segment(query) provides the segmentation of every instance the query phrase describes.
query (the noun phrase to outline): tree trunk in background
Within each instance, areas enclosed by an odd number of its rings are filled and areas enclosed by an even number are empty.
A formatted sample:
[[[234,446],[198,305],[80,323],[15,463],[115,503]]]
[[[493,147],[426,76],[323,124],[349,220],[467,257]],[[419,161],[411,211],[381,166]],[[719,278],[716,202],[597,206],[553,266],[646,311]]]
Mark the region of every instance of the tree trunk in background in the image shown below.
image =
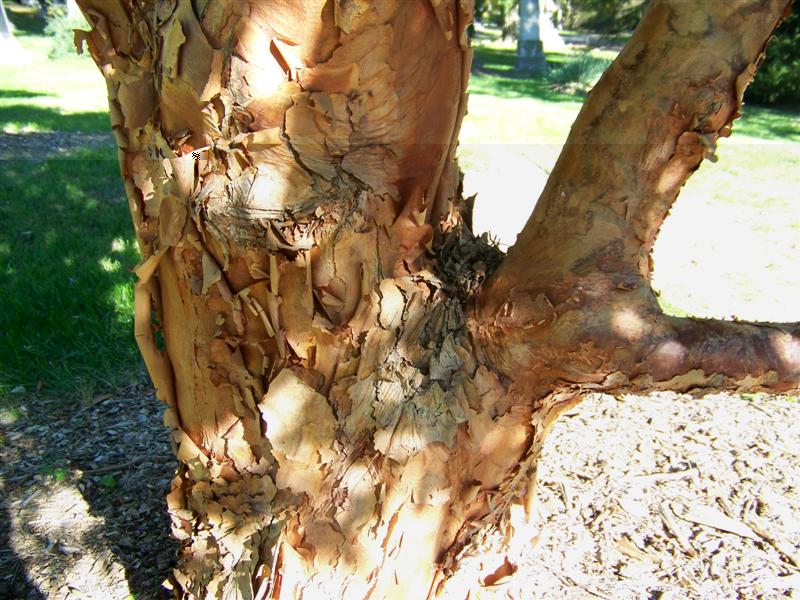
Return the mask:
[[[557,11],[558,7],[554,0],[542,0],[541,6],[540,29],[540,37],[545,52],[564,52],[566,44],[560,34],[558,29],[554,23],[553,18]]]
[[[540,5],[540,0],[519,0],[519,7],[520,17],[516,68],[518,72],[525,74],[539,74],[547,71],[547,67],[541,35],[541,20],[543,16]]]
[[[5,39],[13,36],[13,29],[11,24],[7,17],[4,6],[2,0],[0,0],[0,39]]]
[[[10,65],[19,64],[24,58],[24,51],[13,33],[13,27],[7,16],[2,0],[0,0],[0,64]]]
[[[464,32],[472,17],[468,0],[319,0],[78,1],[94,29],[81,35],[106,78],[121,169],[142,254],[136,290],[136,337],[166,412],[180,466],[168,499],[174,534],[183,543],[172,583],[178,596],[219,598],[463,598],[513,571],[513,557],[529,539],[537,460],[547,429],[586,390],[615,392],[659,388],[793,389],[800,378],[800,349],[794,325],[768,326],[676,319],[661,314],[649,285],[649,252],[656,232],[683,183],[738,114],[742,92],[789,0],[690,5],[682,0],[655,1],[635,36],[589,98],[535,211],[510,253],[484,285],[480,284],[503,257],[472,235],[454,158],[472,55]]]
[[[67,17],[71,19],[76,18],[81,14],[80,9],[77,4],[76,0],[66,0],[66,9]]]

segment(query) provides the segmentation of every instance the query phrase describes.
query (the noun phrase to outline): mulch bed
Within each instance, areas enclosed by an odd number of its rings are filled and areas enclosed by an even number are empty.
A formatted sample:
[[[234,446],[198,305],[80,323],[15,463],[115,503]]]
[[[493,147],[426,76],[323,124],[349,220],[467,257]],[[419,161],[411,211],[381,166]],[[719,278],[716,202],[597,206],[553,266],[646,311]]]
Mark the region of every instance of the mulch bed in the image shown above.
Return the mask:
[[[164,499],[176,464],[162,420],[163,408],[146,385],[135,385],[113,396],[98,396],[86,405],[66,406],[58,402],[33,399],[26,400],[23,417],[12,425],[0,428],[0,478],[3,482],[0,521],[0,598],[79,598],[128,599],[133,592],[136,599],[166,597],[160,586],[171,568],[176,547],[169,537],[169,520]]]
[[[617,400],[603,395],[590,398],[556,424],[546,446],[540,470],[539,504],[541,528],[537,545],[521,569],[531,586],[510,595],[516,598],[702,599],[800,597],[800,424],[796,400],[769,396],[747,397],[720,394],[699,399],[667,393]]]
[[[676,599],[800,597],[800,421],[796,417],[800,406],[788,398],[762,396],[747,398],[719,395],[699,399],[671,394],[621,399],[592,395],[558,422],[547,442],[541,467],[538,503],[540,529],[515,577],[495,588],[499,597],[548,599],[553,598]],[[161,420],[162,408],[148,387],[139,384],[111,397],[97,397],[88,405],[58,408],[58,403],[31,399],[24,417],[0,430],[0,476],[3,486],[0,518],[0,598],[71,598],[138,599],[167,597],[160,585],[170,570],[174,554],[164,500],[175,464]]]

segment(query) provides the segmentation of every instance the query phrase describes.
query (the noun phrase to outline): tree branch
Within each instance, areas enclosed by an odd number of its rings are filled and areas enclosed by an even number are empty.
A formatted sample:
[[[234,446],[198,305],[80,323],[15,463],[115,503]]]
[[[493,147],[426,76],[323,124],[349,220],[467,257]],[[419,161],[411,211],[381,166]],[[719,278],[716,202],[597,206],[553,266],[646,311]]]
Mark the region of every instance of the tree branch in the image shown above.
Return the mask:
[[[753,323],[673,317],[662,312],[647,282],[627,280],[628,289],[601,274],[594,273],[562,288],[552,288],[533,297],[520,295],[511,298],[492,322],[473,322],[473,333],[489,362],[512,381],[520,403],[541,397],[553,390],[569,388],[610,392],[644,391],[662,389],[685,391],[691,389],[786,392],[800,389],[800,324]]]
[[[743,0],[739,2],[700,4],[674,0],[654,0],[632,39],[589,96],[535,210],[503,263],[476,295],[473,332],[490,362],[512,381],[520,399],[546,395],[554,387],[588,387],[608,391],[668,388],[761,389],[784,391],[797,388],[800,381],[800,344],[797,325],[756,324],[675,318],[663,314],[650,287],[651,248],[662,223],[686,180],[713,151],[718,138],[730,135],[732,122],[740,115],[744,90],[753,78],[770,35],[788,13],[791,0]]]
[[[635,369],[631,372],[633,385],[645,388],[664,388],[682,391],[699,388],[739,391],[766,390],[776,392],[785,392],[800,389],[800,323],[752,323],[673,317],[664,315],[663,320],[664,334],[650,342],[639,359],[641,374],[636,376]]]
[[[594,264],[600,271],[642,275],[647,280],[651,270],[650,250],[662,223],[686,180],[714,150],[718,138],[730,135],[732,122],[740,115],[743,92],[752,79],[771,34],[787,14],[791,0],[750,0],[720,3],[692,3],[681,0],[654,0],[629,43],[589,95],[534,211],[502,265],[485,286],[478,302],[485,317],[496,312],[515,290],[563,281]]]

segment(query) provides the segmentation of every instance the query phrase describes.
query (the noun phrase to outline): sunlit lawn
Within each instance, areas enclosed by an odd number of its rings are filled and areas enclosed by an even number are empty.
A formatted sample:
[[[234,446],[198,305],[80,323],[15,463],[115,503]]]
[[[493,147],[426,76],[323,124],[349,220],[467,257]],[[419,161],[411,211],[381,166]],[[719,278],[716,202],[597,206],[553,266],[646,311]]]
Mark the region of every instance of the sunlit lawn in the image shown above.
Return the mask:
[[[0,69],[0,131],[10,133],[48,131],[109,131],[109,121],[105,85],[88,54],[51,60],[48,56],[52,41],[41,33],[43,24],[32,10],[21,10],[18,6],[6,4],[10,19],[14,22],[18,30],[16,36],[24,50],[29,62],[13,66],[3,65]]]

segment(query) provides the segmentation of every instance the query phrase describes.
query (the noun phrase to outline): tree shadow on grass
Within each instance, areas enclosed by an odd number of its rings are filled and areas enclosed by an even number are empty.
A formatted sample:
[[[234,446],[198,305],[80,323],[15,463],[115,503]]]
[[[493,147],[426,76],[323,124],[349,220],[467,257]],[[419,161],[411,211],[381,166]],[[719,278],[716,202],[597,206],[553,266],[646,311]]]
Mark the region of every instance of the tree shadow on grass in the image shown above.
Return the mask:
[[[79,150],[66,157],[51,157],[42,162],[20,159],[0,161],[0,295],[4,307],[0,314],[0,391],[20,386],[52,396],[90,397],[124,383],[140,364],[134,340],[132,317],[133,277],[129,270],[139,260],[113,146],[101,149]]]
[[[53,94],[41,92],[37,92],[28,90],[4,89],[0,89],[0,99],[9,98],[29,98],[50,96],[51,98]]]
[[[0,107],[0,130],[23,131],[52,131],[81,132],[108,132],[110,128],[109,116],[107,112],[89,112],[65,113],[53,108],[34,106],[23,104],[11,104]],[[29,97],[40,95],[34,92],[24,92]],[[18,90],[12,90],[13,95],[24,93]],[[6,96],[22,98],[22,95]]]

